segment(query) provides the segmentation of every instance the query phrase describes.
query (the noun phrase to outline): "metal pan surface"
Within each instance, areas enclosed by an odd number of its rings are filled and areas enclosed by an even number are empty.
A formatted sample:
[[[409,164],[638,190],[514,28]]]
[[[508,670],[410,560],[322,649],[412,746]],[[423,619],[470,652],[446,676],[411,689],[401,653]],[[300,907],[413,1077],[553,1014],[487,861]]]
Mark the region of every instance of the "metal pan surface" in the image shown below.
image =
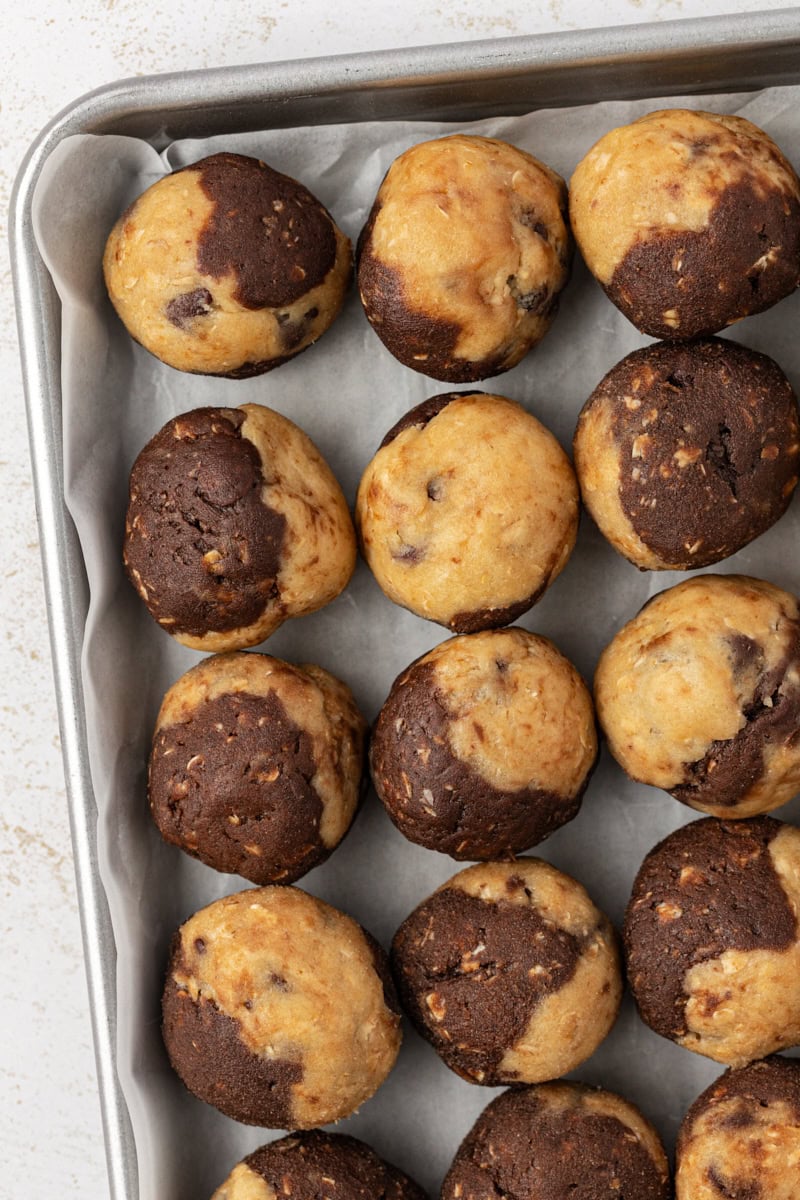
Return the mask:
[[[80,662],[88,602],[86,577],[76,533],[64,504],[61,411],[59,300],[34,242],[31,212],[32,195],[44,162],[63,138],[76,133],[118,133],[144,138],[159,150],[176,138],[253,130],[380,119],[461,120],[604,100],[748,90],[800,82],[800,10],[788,9],[773,12],[345,56],[138,78],[108,86],[77,100],[50,123],[31,146],[18,175],[12,199],[10,241],[52,651],[110,1180],[112,1200],[134,1200],[138,1195],[136,1152],[115,1066],[116,1014],[114,941],[97,865],[96,808],[90,780]]]

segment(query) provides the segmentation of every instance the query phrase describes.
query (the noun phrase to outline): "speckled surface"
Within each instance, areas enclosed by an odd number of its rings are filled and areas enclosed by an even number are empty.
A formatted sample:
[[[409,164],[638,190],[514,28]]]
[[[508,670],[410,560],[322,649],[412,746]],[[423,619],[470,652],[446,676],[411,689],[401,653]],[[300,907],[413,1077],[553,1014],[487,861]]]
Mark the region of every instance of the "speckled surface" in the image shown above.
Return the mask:
[[[475,0],[458,0],[452,5],[409,0],[402,7],[383,0],[371,6],[344,0],[332,8],[321,0],[309,0],[301,7],[288,0],[245,0],[202,6],[179,0],[142,7],[131,0],[55,0],[47,6],[4,5],[4,68],[0,102],[0,277],[5,301],[0,306],[0,367],[7,420],[0,450],[0,489],[9,508],[4,524],[4,558],[0,596],[4,616],[0,663],[4,686],[0,704],[0,738],[5,748],[3,804],[0,814],[0,868],[4,965],[0,994],[0,1073],[4,1082],[0,1101],[1,1197],[25,1194],[104,1197],[107,1187],[47,633],[5,231],[10,187],[26,147],[48,119],[81,93],[117,78],[154,72],[489,37],[773,8],[760,0],[728,0],[702,5],[699,0],[608,0],[601,13],[586,0],[550,0],[537,9],[520,0],[489,8]]]

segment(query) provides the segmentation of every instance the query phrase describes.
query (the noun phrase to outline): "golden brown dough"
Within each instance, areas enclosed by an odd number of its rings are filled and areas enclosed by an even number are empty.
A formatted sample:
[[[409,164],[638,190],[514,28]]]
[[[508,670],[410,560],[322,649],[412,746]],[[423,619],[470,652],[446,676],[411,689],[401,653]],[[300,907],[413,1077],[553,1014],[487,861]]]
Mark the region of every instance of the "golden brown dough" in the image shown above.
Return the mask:
[[[495,1098],[484,1110],[460,1146],[442,1187],[441,1200],[576,1200],[669,1200],[671,1194],[668,1161],[655,1129],[631,1103],[616,1094],[577,1083],[561,1082],[514,1088]]]
[[[796,1200],[800,1183],[800,1061],[773,1056],[738,1070],[730,1070],[713,1084],[692,1104],[681,1126],[676,1153],[676,1200],[748,1200],[762,1197],[766,1200]]]
[[[584,504],[611,545],[642,570],[685,570],[708,566],[733,554],[769,528],[786,510],[796,487],[800,465],[797,401],[787,378],[773,360],[726,339],[707,339],[688,343],[662,342],[633,352],[617,363],[597,386],[581,412],[574,438],[574,456]]]
[[[303,185],[248,156],[221,152],[164,177],[145,191],[122,215],[109,236],[104,257],[105,280],[111,301],[132,336],[163,362],[184,371],[240,378],[259,374],[282,364],[315,341],[332,323],[340,309],[351,276],[352,256],[349,239],[339,230],[328,212]]]
[[[523,151],[496,139],[454,134],[413,146],[394,161],[383,181],[359,243],[358,282],[367,317],[389,350],[404,364],[442,381],[469,382],[493,376],[514,366],[547,333],[569,274],[572,246],[566,215],[567,196],[564,182],[554,171]]]
[[[578,517],[578,489],[571,463],[552,434],[518,404],[503,397],[475,392],[438,395],[412,409],[391,429],[362,476],[356,503],[356,520],[365,557],[382,589],[393,601],[460,634],[509,624],[533,605],[565,566],[576,540]]]
[[[761,312],[796,289],[800,275],[800,179],[768,134],[743,118],[682,109],[655,111],[604,135],[578,164],[570,182],[570,218],[577,243],[588,266],[610,298],[639,330],[654,337],[685,339],[714,333],[753,313]]]
[[[399,1169],[381,1158],[365,1143],[346,1135],[315,1130],[307,1132],[297,1132],[264,1145],[241,1161],[214,1194],[211,1200],[277,1200],[278,1196],[290,1196],[297,1200],[427,1200],[422,1189]]]
[[[218,900],[191,916],[174,937],[163,997],[163,1034],[172,1065],[191,1092],[235,1119],[269,1128],[308,1129],[349,1115],[375,1092],[394,1065],[401,1039],[399,1014],[383,949],[349,916],[294,887],[272,887],[248,890]]]
[[[765,815],[748,820],[724,822],[712,817],[693,822],[670,834],[647,855],[634,883],[624,925],[628,980],[642,1019],[658,1033],[699,1054],[735,1068],[800,1042],[800,830]]]
[[[769,811],[789,801],[800,789],[800,616],[796,598],[767,582],[742,576],[707,575],[695,577],[655,596],[615,637],[600,657],[595,678],[595,695],[598,717],[614,757],[633,779],[662,788],[689,807],[721,817],[745,817]]]
[[[394,823],[412,841],[462,860],[505,858],[534,846],[576,815],[598,753],[592,700],[578,672],[549,640],[514,627],[465,635],[445,642],[413,663],[395,682],[377,720],[371,741],[371,771],[376,790]]]

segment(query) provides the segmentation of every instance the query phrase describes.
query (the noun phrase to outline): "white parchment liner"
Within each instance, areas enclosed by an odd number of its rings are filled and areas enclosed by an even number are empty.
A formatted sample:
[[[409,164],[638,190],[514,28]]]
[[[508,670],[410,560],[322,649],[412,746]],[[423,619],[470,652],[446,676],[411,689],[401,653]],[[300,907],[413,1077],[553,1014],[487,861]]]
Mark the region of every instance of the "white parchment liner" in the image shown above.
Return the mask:
[[[63,302],[62,366],[66,499],[80,536],[92,598],[82,654],[92,775],[99,811],[99,858],[116,936],[119,1023],[118,1070],[134,1127],[142,1200],[199,1200],[210,1195],[239,1157],[276,1134],[239,1126],[188,1095],[167,1064],[160,1036],[160,994],[167,946],[172,930],[196,908],[244,884],[239,878],[220,875],[162,843],[146,812],[145,765],[151,731],[163,691],[200,656],[177,645],[151,620],[123,575],[120,556],[128,473],[136,454],[168,418],[193,407],[261,402],[289,415],[313,437],[353,502],[359,475],[390,425],[410,406],[448,388],[400,366],[377,341],[352,291],[342,316],[316,346],[270,375],[242,382],[186,376],[154,360],[127,336],[105,296],[100,263],[106,236],[123,207],[166,171],[222,149],[254,154],[307,184],[355,240],[384,172],[396,155],[415,142],[458,129],[505,138],[543,159],[568,179],[580,157],[603,132],[657,107],[691,106],[742,114],[766,129],[800,167],[799,88],[749,95],[597,105],[458,126],[392,123],[285,130],[175,143],[160,157],[144,142],[115,136],[69,138],[51,155],[34,197],[36,235]],[[289,660],[318,662],[350,683],[368,719],[373,720],[397,673],[447,634],[386,601],[362,562],[348,590],[324,611],[282,627],[265,648]],[[339,1129],[363,1138],[435,1193],[458,1143],[493,1092],[457,1079],[409,1028],[399,1062],[381,1091]],[[624,354],[645,343],[577,263],[554,326],[541,346],[510,373],[480,385],[522,402],[569,447],[579,409],[600,378]],[[662,792],[629,783],[605,751],[578,818],[546,842],[539,853],[586,884],[597,903],[619,924],[635,871],[651,845],[693,815]],[[393,828],[372,793],[345,844],[300,884],[355,916],[387,946],[397,925],[420,900],[458,868],[449,858],[412,846]],[[641,574],[614,553],[584,516],[577,548],[563,576],[519,625],[550,636],[590,679],[601,648],[647,597],[682,578],[679,574]],[[629,997],[614,1032],[575,1076],[620,1091],[643,1108],[670,1145],[683,1111],[720,1068],[655,1036],[638,1020]],[[757,574],[800,592],[798,501],[768,534],[715,570]],[[734,328],[735,338],[776,358],[797,388],[800,383],[800,294]],[[798,801],[777,815],[800,815]]]

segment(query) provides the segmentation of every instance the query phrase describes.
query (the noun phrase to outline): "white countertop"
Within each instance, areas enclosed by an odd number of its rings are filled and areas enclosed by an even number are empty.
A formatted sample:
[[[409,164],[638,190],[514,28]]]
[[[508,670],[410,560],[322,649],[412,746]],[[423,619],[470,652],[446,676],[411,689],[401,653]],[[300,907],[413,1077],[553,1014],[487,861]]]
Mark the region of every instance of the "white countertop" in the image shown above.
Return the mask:
[[[8,506],[2,586],[3,637],[0,641],[0,676],[5,684],[0,713],[0,739],[5,748],[5,781],[0,827],[3,899],[2,982],[0,986],[0,1158],[3,1163],[0,1198],[60,1196],[101,1197],[108,1194],[46,622],[6,239],[0,247],[4,299],[0,309],[0,374],[8,419],[0,453],[0,492]],[[181,0],[144,5],[128,0],[53,0],[28,16],[30,6],[5,0],[1,6],[4,43],[0,125],[0,209],[6,214],[11,186],[25,149],[50,117],[80,94],[117,78],[148,73],[366,50],[775,8],[758,0],[704,4],[697,0],[607,0],[601,7],[586,0],[550,0],[536,7],[526,0],[489,5],[473,0],[388,2],[256,0],[212,4]]]

